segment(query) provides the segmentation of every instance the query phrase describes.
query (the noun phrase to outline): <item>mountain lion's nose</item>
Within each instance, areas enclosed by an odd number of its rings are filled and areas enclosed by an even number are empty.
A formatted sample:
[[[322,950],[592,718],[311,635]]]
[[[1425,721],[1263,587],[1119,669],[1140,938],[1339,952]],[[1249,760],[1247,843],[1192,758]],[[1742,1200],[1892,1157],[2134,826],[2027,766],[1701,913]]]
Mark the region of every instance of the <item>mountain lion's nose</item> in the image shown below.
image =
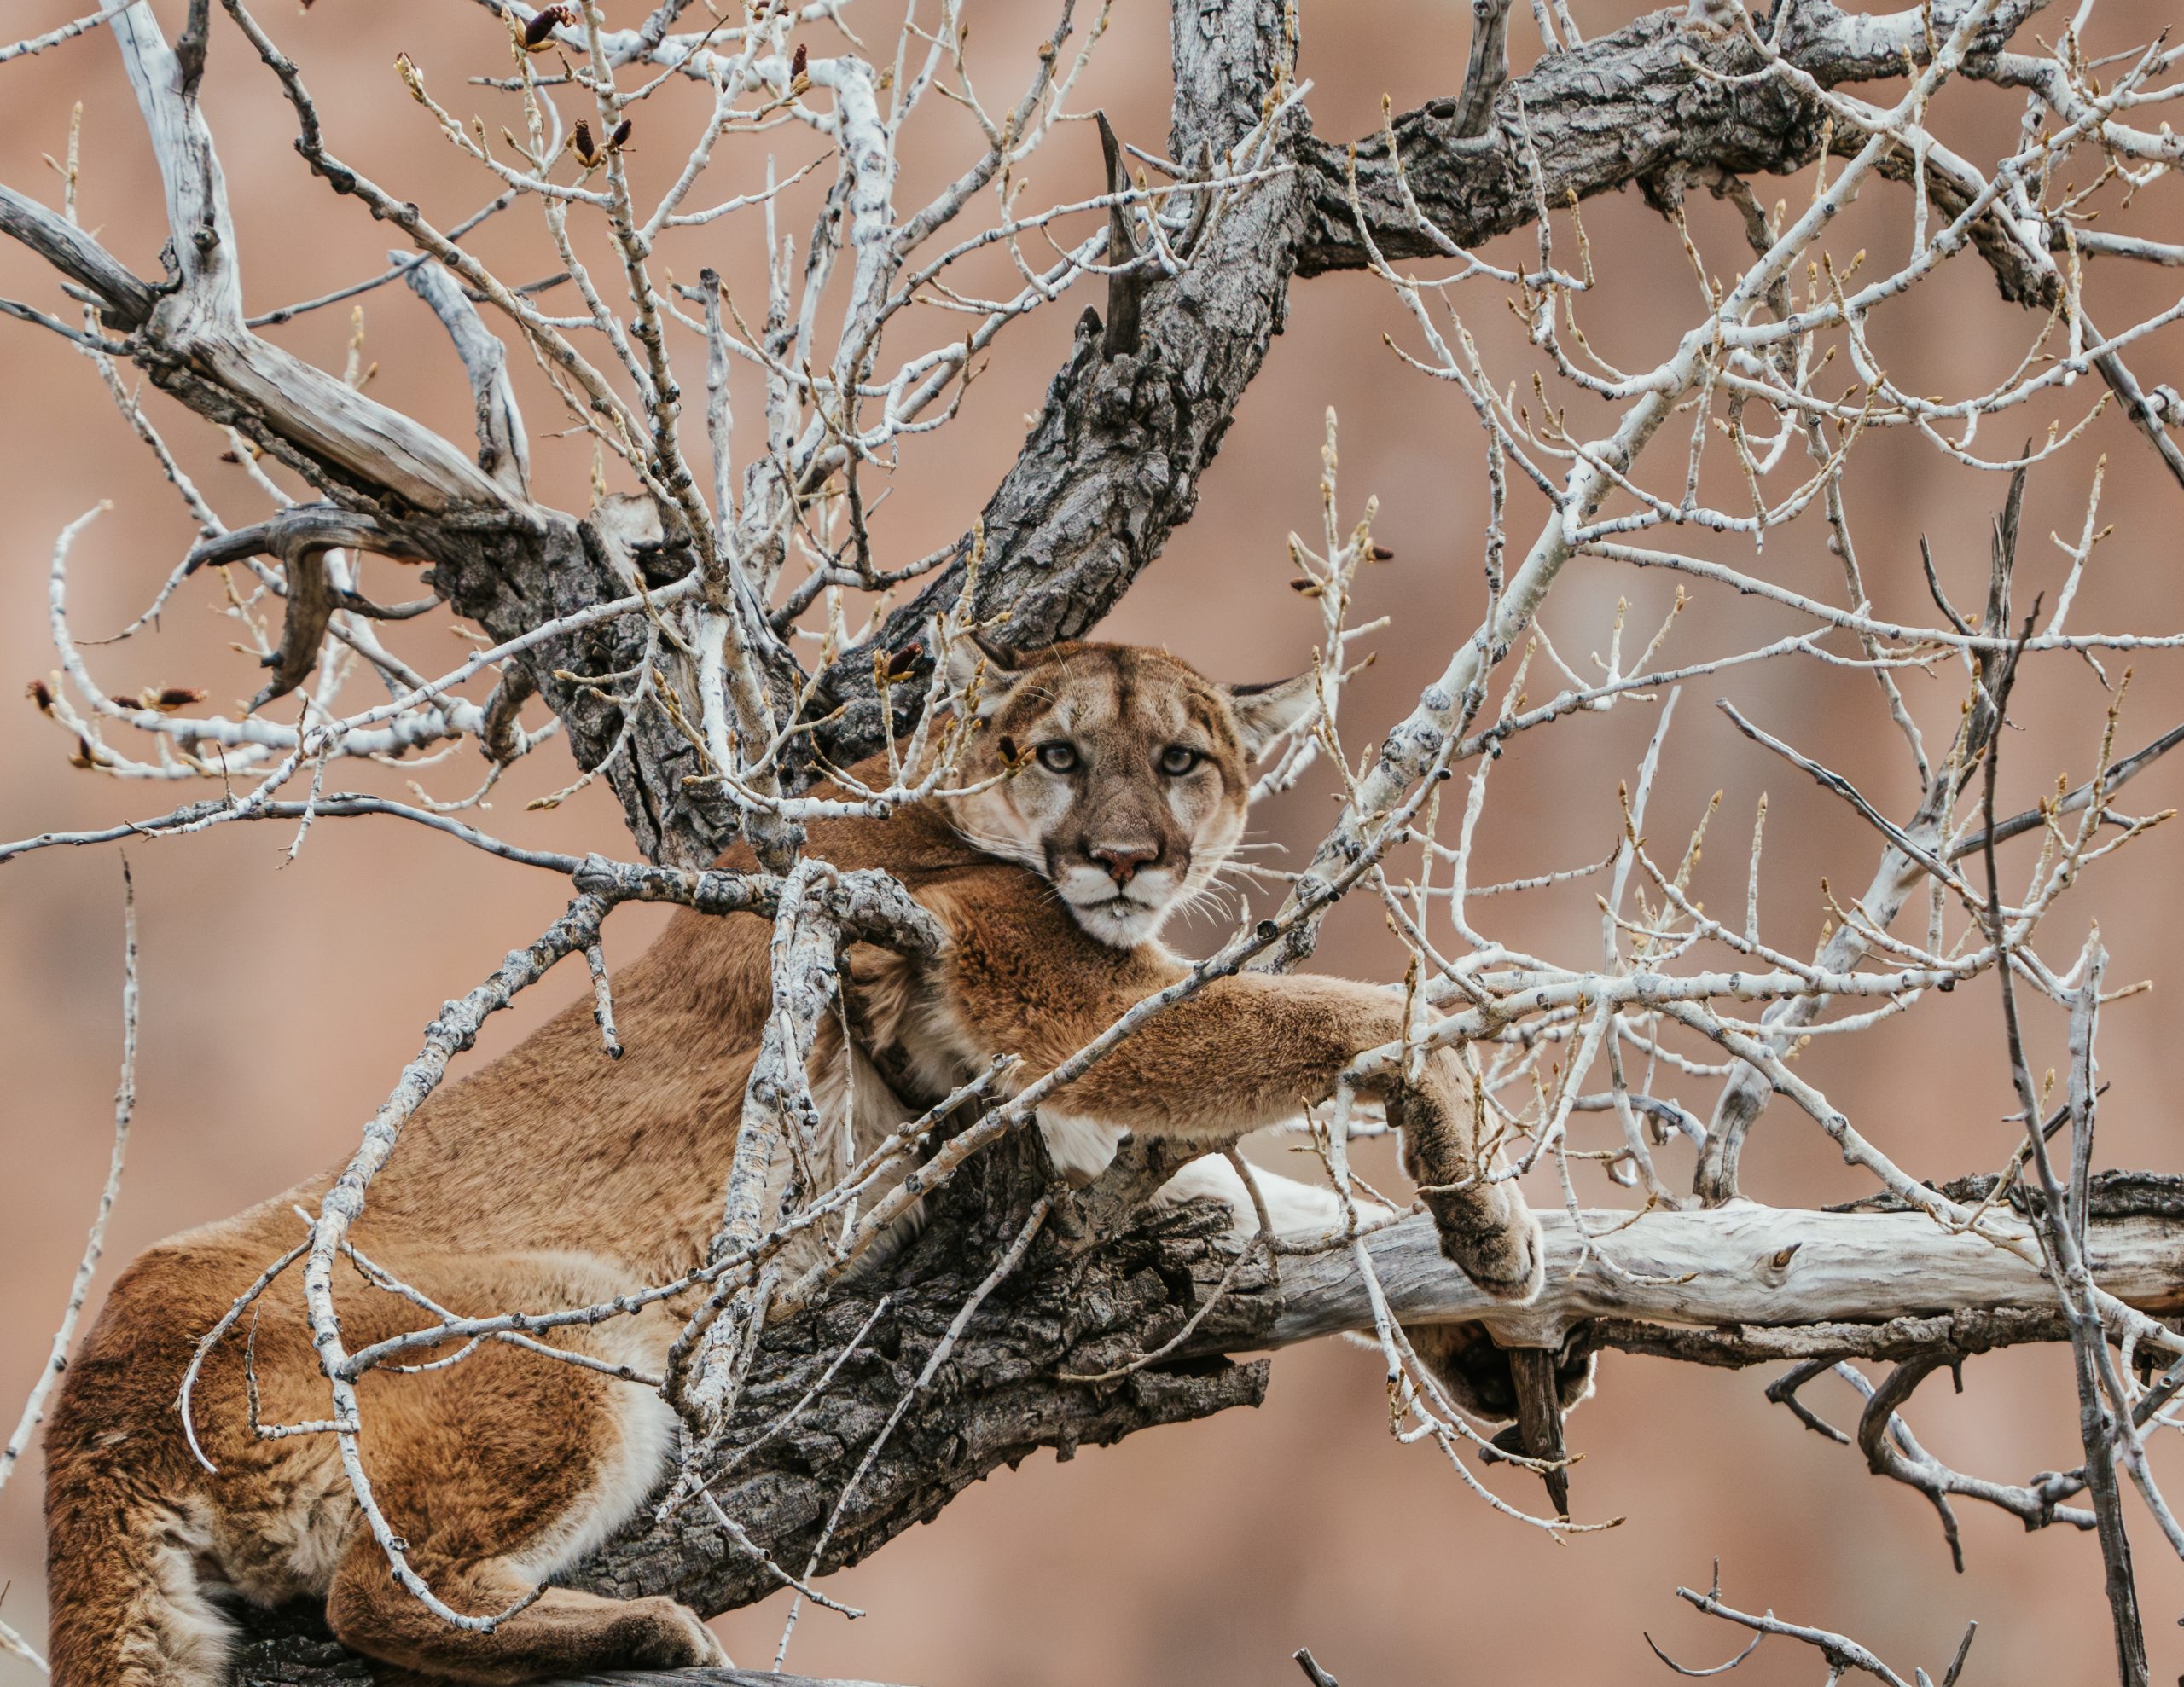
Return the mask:
[[[1139,869],[1157,861],[1159,852],[1157,847],[1148,844],[1109,844],[1092,846],[1087,851],[1091,859],[1103,866],[1118,886],[1126,885]]]

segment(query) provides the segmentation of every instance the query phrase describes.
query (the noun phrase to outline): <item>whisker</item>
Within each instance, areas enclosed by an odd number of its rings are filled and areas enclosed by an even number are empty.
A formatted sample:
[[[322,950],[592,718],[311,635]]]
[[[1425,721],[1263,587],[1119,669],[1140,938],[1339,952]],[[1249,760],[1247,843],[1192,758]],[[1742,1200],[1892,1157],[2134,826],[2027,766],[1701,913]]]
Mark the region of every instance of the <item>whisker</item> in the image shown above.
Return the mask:
[[[1239,888],[1246,884],[1255,888],[1274,885],[1285,885],[1293,881],[1293,875],[1272,873],[1245,866],[1223,867],[1221,872],[1230,875],[1232,882],[1228,888]]]

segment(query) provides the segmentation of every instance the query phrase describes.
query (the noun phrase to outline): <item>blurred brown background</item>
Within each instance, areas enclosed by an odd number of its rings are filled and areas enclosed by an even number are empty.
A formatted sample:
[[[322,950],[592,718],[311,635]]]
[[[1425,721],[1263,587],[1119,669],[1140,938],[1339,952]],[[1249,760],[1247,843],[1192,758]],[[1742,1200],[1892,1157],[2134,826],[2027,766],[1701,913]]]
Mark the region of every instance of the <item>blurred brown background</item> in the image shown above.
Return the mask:
[[[2111,1673],[2093,1540],[1963,1508],[1969,1574],[1953,1576],[1931,1511],[1762,1400],[1764,1379],[1608,1355],[1600,1397],[1573,1420],[1578,1512],[1624,1525],[1561,1545],[1491,1515],[1430,1452],[1389,1441],[1378,1359],[1335,1345],[1282,1356],[1265,1409],[1025,1468],[978,1490],[833,1586],[869,1617],[806,1616],[791,1662],[804,1670],[932,1684],[1282,1683],[1303,1644],[1348,1684],[1665,1680],[1641,1631],[1690,1663],[1718,1662],[1740,1639],[1674,1599],[1719,1560],[1730,1600],[1852,1632],[1902,1669],[1943,1665],[1966,1618],[1981,1620],[1972,1681],[2098,1682]],[[235,1209],[344,1155],[435,1009],[553,917],[563,886],[390,820],[324,821],[289,868],[287,830],[244,826],[136,848],[145,1000],[136,1133],[107,1256]],[[1375,281],[1340,275],[1297,286],[1289,321],[1205,481],[1200,512],[1107,625],[1234,679],[1274,678],[1304,660],[1317,617],[1285,588],[1284,534],[1316,535],[1322,411],[1340,412],[1345,513],[1376,492],[1395,565],[1370,572],[1363,612],[1395,616],[1345,709],[1357,747],[1402,712],[1478,613],[1484,478],[1478,430],[1461,393],[1403,370],[1380,339],[1413,333]],[[0,1414],[8,1423],[41,1361],[105,1163],[118,1034],[119,871],[111,849],[34,855],[0,871]],[[6,487],[0,672],[11,688],[50,668],[45,573],[55,534],[102,497],[115,505],[78,545],[70,600],[80,636],[132,617],[192,540],[189,519],[75,351],[29,327],[0,328],[0,467]],[[1769,729],[1827,757],[1892,814],[1916,801],[1908,760],[1866,675],[1783,662],[1687,687],[1647,830],[1678,838],[1717,786],[1726,793],[1699,894],[1734,905],[1753,802],[1772,791],[1764,913],[1778,942],[1809,945],[1821,924],[1821,878],[1853,895],[1871,874],[1876,842],[1846,809],[1734,733],[1711,704],[1725,693]],[[514,119],[461,76],[502,66],[497,24],[456,0],[327,0],[264,10],[328,112],[333,147],[448,224],[491,194],[395,83],[392,58],[407,49],[454,109]],[[1995,998],[1984,987],[1934,1000],[1850,1045],[1821,1041],[1801,1068],[1915,1174],[1937,1178],[1998,1165],[2014,1139]],[[305,174],[270,78],[216,24],[207,94],[234,197],[252,310],[305,299],[371,272],[387,233]],[[100,34],[0,70],[0,179],[53,200],[72,101],[84,101],[83,218],[142,274],[157,274],[158,177],[110,41]],[[2184,626],[2175,542],[2181,494],[2111,414],[2031,478],[2020,594],[2060,583],[2050,530],[2076,536],[2095,459],[2109,455],[2102,545],[2071,624],[2165,632]],[[1639,703],[1519,742],[1495,775],[1477,878],[1492,879],[1598,860],[1658,705]],[[1884,612],[1930,619],[1914,552],[1923,530],[1959,603],[1977,604],[2001,482],[1898,434],[1867,439],[1848,491],[1869,583]],[[1075,299],[1005,335],[958,425],[907,461],[881,530],[891,565],[961,530],[1008,462],[1066,343]],[[1469,13],[1448,0],[1356,0],[1303,13],[1318,132],[1340,139],[1461,83]],[[1912,1417],[1942,1458],[2007,1481],[2077,1462],[2067,1356],[2057,1348],[1979,1359],[1960,1399],[1930,1386]],[[1913,391],[1965,394],[2006,376],[2034,328],[1966,258],[1876,320],[1878,350]],[[1580,309],[1595,345],[1624,367],[1650,365],[1695,314],[1697,289],[1672,230],[1629,195],[1585,210],[1603,287]],[[200,794],[73,771],[68,741],[15,702],[0,739],[0,835],[112,822]],[[2164,832],[2105,867],[2053,916],[2047,943],[2061,963],[2098,919],[2120,981],[2162,974],[2179,936],[2176,839]],[[2104,1162],[2175,1169],[2171,997],[2159,990],[2104,1020]],[[2021,688],[2002,774],[2008,809],[2088,767],[2105,696],[2087,664],[2048,657]],[[374,394],[468,440],[468,404],[454,357],[421,305],[397,287],[364,300]],[[108,687],[205,683],[223,703],[256,688],[205,583],[178,596],[159,633],[90,656]],[[1125,136],[1158,149],[1166,137],[1166,8],[1124,0],[1073,107],[1105,107]],[[557,746],[518,770],[480,823],[519,842],[626,851],[616,812],[597,788],[551,815],[521,806],[571,776]],[[1647,636],[1675,583],[1576,563],[1545,616],[1567,659],[1604,650],[1618,595]],[[1808,1203],[1862,1193],[1811,1125],[1778,1105],[1745,1161],[1755,1197]],[[0,1499],[0,1615],[35,1638],[44,1632],[36,1461]],[[1592,886],[1477,910],[1513,941],[1562,958],[1598,954]],[[1796,628],[1780,611],[1702,593],[1667,647],[1671,663],[1747,647]],[[2184,1574],[2131,1500],[2157,1678],[2184,1667]],[[542,496],[580,508],[590,461],[519,357]],[[1013,98],[1046,9],[973,2],[982,93]],[[151,409],[230,524],[264,507],[212,432],[155,395]],[[715,263],[743,300],[764,297],[754,221],[733,219],[667,247],[682,275]],[[2184,710],[2178,658],[2140,658],[2121,739],[2135,748]],[[1758,565],[1772,577],[1839,600],[1840,576],[1809,523],[1772,538]],[[1904,196],[1879,183],[1830,244],[1886,262],[1908,239]],[[1071,126],[1031,163],[1035,200],[1096,193],[1096,147]],[[937,108],[905,154],[904,204],[970,153],[969,125]],[[1528,384],[1535,359],[1490,287],[1461,302],[1499,379]],[[1974,90],[1940,125],[1975,160],[2008,148],[2016,102]],[[678,90],[639,121],[637,177],[656,192],[698,107]],[[473,242],[511,278],[550,270],[533,207],[518,207]],[[1371,908],[1337,919],[1321,964],[1378,977],[1396,964]],[[2103,270],[2092,294],[2109,325],[2175,298],[2174,281]],[[2094,20],[2096,50],[2142,43],[2172,17],[2163,0],[2110,0]],[[1307,849],[1331,813],[1322,776],[1264,815],[1265,836]],[[1992,455],[2094,401],[2087,382],[1982,431]],[[275,331],[285,344],[338,369],[349,330],[346,305]],[[1937,751],[1956,720],[1960,672],[1903,681]],[[581,982],[566,971],[490,1028],[485,1052],[505,1048]],[[741,1662],[770,1656],[779,1601],[720,1623]],[[1811,1678],[1818,1659],[1771,1641],[1740,1673],[1752,1684]],[[1733,274],[1742,246],[1720,206],[1691,212],[1712,270]],[[758,186],[764,142],[724,147],[712,197]],[[35,264],[5,248],[0,292],[68,310]],[[436,671],[463,648],[435,618],[398,642]],[[2184,766],[2163,763],[2123,805],[2146,813],[2177,801]],[[52,27],[74,4],[17,0],[0,35]],[[2174,333],[2133,354],[2149,383],[2182,375]],[[609,931],[610,956],[634,954],[659,921],[633,907]],[[1634,14],[1628,0],[1576,0],[1581,24],[1603,32]],[[413,773],[436,797],[472,788],[468,762]],[[408,771],[349,767],[334,781],[401,792]],[[1661,1087],[1705,1115],[1713,1086],[1687,1078]],[[2036,1065],[2060,1058],[2061,1026],[2039,1017]],[[787,130],[772,141],[786,170],[818,148]],[[1535,531],[1541,505],[1518,494],[1512,548]],[[1749,548],[1682,542],[1753,566]],[[1491,255],[1529,262],[1530,231]]]

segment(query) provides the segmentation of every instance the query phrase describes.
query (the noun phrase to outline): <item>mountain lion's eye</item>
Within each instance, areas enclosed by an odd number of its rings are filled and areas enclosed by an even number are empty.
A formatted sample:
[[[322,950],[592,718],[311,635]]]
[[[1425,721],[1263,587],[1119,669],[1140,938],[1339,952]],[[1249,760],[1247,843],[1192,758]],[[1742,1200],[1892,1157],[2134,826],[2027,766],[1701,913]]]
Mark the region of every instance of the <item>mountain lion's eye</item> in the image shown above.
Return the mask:
[[[1162,751],[1157,763],[1161,773],[1172,777],[1178,777],[1188,774],[1205,759],[1200,752],[1183,745],[1172,745]]]
[[[1079,765],[1079,757],[1073,746],[1066,742],[1055,741],[1039,746],[1036,753],[1040,765],[1051,773],[1064,774],[1076,771]]]

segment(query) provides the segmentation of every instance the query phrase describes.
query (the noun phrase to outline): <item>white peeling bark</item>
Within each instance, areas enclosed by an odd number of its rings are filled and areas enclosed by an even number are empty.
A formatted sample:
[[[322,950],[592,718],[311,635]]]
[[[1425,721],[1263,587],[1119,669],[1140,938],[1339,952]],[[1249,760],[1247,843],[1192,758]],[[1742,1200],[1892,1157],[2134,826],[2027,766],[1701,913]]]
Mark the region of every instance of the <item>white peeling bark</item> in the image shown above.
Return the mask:
[[[1391,1311],[1403,1324],[1480,1320],[1510,1343],[1555,1347],[1576,1322],[1607,1315],[1698,1327],[1884,1322],[1897,1317],[1969,1309],[2060,1307],[2053,1285],[2040,1271],[1989,1241],[1944,1229],[1920,1213],[1834,1213],[1778,1209],[1739,1201],[1716,1209],[1647,1214],[1631,1223],[1624,1212],[1584,1213],[1594,1249],[1619,1270],[1611,1272],[1585,1261],[1577,1230],[1566,1213],[1542,1213],[1548,1253],[1547,1284],[1536,1302],[1518,1308],[1489,1299],[1440,1255],[1430,1220],[1414,1216],[1367,1242]],[[2155,1313],[2184,1307],[2184,1223],[2146,1215],[2098,1220],[2090,1226],[2089,1261],[2096,1283],[2132,1305]],[[1374,1327],[1366,1288],[1345,1250],[1283,1262],[1273,1346]],[[2007,1224],[2030,1239],[2031,1229],[2012,1219]]]
[[[417,261],[414,254],[396,251],[388,252],[389,263],[409,262],[406,285],[433,310],[454,343],[471,386],[479,445],[479,467],[502,485],[512,498],[520,501],[529,498],[530,460],[527,437],[512,384],[506,372],[506,346],[489,330],[453,276],[436,264]]]
[[[208,379],[304,451],[432,513],[469,506],[506,507],[510,501],[499,485],[437,434],[254,334],[244,324],[238,252],[223,177],[210,134],[177,56],[148,6],[121,13],[112,26],[161,171],[180,284],[154,305],[146,330],[147,347]]]

